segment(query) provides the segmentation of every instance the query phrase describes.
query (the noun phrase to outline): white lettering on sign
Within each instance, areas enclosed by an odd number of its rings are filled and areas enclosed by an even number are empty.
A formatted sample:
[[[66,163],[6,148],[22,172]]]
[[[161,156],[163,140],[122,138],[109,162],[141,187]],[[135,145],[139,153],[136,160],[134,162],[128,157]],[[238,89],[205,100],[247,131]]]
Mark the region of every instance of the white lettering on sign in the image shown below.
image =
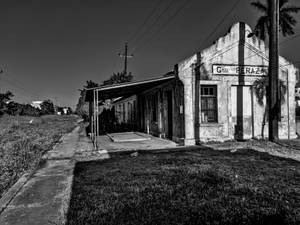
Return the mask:
[[[268,74],[268,67],[266,66],[262,66],[240,65],[213,65],[213,74],[218,75],[236,75],[255,76],[267,76]]]

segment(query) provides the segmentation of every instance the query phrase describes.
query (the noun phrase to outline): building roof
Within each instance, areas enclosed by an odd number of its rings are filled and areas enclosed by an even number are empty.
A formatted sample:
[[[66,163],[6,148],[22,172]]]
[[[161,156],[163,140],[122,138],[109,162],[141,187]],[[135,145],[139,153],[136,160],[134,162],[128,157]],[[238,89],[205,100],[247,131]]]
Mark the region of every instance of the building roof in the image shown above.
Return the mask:
[[[93,91],[97,89],[98,95],[98,100],[102,100],[114,98],[124,96],[128,96],[141,93],[142,92],[146,90],[165,83],[175,79],[175,75],[171,75],[167,76],[156,78],[145,80],[133,82],[128,82],[120,84],[99,87],[86,89],[87,92],[86,95],[85,101],[88,102],[93,101]]]

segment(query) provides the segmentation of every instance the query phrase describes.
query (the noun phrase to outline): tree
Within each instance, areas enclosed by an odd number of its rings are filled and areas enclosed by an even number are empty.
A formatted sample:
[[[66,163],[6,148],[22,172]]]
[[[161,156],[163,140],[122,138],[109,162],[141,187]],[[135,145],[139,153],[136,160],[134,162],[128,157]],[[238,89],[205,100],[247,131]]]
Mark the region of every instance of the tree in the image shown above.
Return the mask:
[[[118,72],[117,74],[113,73],[113,75],[107,80],[103,81],[103,86],[116,84],[121,83],[128,82],[132,81],[133,77],[131,73],[131,72],[127,74],[127,73],[122,72],[120,73]]]
[[[269,39],[269,79],[268,98],[269,116],[269,140],[274,141],[278,140],[278,126],[280,107],[280,98],[278,77],[279,67],[278,40],[278,31],[280,31],[283,36],[294,35],[294,27],[297,21],[292,17],[291,13],[297,13],[300,9],[299,7],[291,6],[292,5],[286,6],[289,0],[268,0],[266,4],[262,4],[261,2],[257,1],[250,4],[255,7],[260,11],[265,14],[259,18],[257,23],[253,32],[248,35],[248,37],[255,35],[264,40],[265,40],[268,35]]]
[[[89,111],[89,107],[87,102],[85,102],[86,93],[86,89],[89,88],[99,87],[100,85],[96,83],[91,80],[87,80],[89,81],[86,81],[86,85],[82,86],[85,88],[83,89],[79,89],[80,93],[80,97],[79,97],[77,105],[75,110],[76,114],[80,116],[85,120],[88,118]]]
[[[20,114],[18,115],[29,116],[36,116],[34,117],[40,116],[40,111],[39,109],[34,107],[29,104],[22,104],[22,110]]]
[[[284,37],[289,36],[294,34],[294,28],[297,22],[295,19],[292,15],[293,13],[297,13],[300,9],[300,7],[298,7],[290,5],[285,5],[290,1],[288,0],[279,0],[279,30],[282,34]],[[247,36],[250,37],[254,35],[258,37],[263,40],[267,40],[265,39],[269,36],[270,28],[270,17],[268,11],[269,13],[269,5],[268,0],[265,5],[259,1],[255,1],[250,4],[264,14],[259,18],[255,27],[252,33]]]
[[[261,133],[261,137],[264,138],[264,129],[266,122],[269,109],[268,104],[268,103],[265,104],[264,102],[264,98],[266,97],[268,85],[268,77],[263,77],[254,81],[253,85],[254,91],[254,93],[258,101],[258,103],[260,106],[264,106],[265,105],[265,108],[263,117]],[[281,106],[285,101],[285,95],[287,91],[287,87],[282,80],[279,80],[280,92],[280,98]],[[266,99],[267,101],[269,100],[267,99]]]
[[[6,111],[8,102],[10,101],[13,96],[12,92],[8,91],[5,93],[0,93],[0,115],[1,115]]]
[[[15,116],[15,115],[19,115],[21,114],[23,109],[22,104],[12,101],[8,103],[7,106],[6,112],[7,114]]]
[[[83,87],[85,88],[90,88],[99,87],[99,84],[96,83],[91,80],[86,81],[87,84]]]
[[[46,100],[42,102],[41,105],[41,114],[43,115],[54,114],[55,111],[53,102],[50,100]]]

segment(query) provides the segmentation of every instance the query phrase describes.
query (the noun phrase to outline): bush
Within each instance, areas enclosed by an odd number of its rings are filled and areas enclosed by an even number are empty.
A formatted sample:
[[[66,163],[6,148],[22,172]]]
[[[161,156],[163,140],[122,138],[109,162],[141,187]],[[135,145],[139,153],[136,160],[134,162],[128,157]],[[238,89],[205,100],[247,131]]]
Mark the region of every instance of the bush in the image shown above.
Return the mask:
[[[39,109],[32,106],[28,104],[21,104],[14,102],[9,102],[11,103],[7,104],[7,108],[5,112],[10,115],[14,115],[12,116],[19,115],[28,116],[32,116],[36,117],[40,115],[41,111]]]
[[[45,100],[47,101],[43,101],[41,105],[41,115],[45,115],[54,114],[55,111],[54,106],[54,105],[51,100]]]

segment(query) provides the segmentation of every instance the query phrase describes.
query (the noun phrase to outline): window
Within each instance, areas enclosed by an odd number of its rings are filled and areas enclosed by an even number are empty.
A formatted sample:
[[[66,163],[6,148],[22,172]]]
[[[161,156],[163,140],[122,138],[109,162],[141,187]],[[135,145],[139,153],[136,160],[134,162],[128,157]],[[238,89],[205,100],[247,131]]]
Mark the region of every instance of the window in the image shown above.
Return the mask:
[[[213,123],[217,122],[217,86],[215,85],[201,85],[201,122],[204,123]]]

